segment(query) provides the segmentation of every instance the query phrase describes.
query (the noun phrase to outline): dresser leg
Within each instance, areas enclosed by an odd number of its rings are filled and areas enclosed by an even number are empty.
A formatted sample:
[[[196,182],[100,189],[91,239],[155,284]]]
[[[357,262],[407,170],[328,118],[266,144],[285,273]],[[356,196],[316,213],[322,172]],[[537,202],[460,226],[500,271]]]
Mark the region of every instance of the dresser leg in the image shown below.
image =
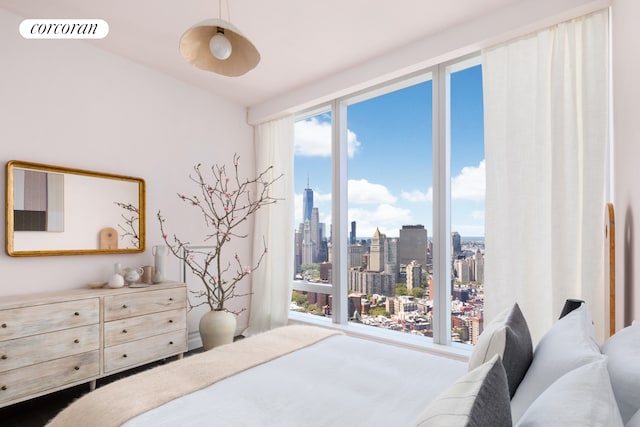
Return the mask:
[[[96,380],[92,380],[91,382],[90,380],[89,387],[90,391],[94,391],[96,387]]]

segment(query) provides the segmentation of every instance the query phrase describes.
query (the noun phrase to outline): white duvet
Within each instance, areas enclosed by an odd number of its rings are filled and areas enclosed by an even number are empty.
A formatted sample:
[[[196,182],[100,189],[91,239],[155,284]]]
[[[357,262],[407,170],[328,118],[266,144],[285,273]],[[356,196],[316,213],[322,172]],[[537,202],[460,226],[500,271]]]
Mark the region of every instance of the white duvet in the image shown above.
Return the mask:
[[[346,336],[338,335],[324,340],[303,349],[250,369],[216,383],[206,388],[179,398],[125,422],[126,427],[195,426],[350,426],[410,426],[425,407],[441,392],[467,371],[466,363],[417,351]]]

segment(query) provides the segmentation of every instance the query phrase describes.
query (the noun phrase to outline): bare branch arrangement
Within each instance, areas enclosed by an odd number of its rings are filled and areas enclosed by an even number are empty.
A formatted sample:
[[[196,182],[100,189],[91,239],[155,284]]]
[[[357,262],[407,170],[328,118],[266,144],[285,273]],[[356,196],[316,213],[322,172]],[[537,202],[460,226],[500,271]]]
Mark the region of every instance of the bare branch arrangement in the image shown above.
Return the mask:
[[[212,165],[210,177],[205,176],[201,169],[201,164],[194,165],[194,173],[188,177],[198,186],[199,195],[188,196],[178,193],[180,199],[200,211],[209,232],[205,235],[204,241],[212,243],[206,250],[201,250],[182,240],[174,234],[169,238],[165,229],[165,219],[159,210],[157,215],[163,239],[173,255],[184,262],[201,281],[204,289],[197,291],[191,291],[196,297],[204,299],[201,303],[191,304],[191,308],[207,304],[215,311],[226,310],[225,302],[235,297],[249,295],[236,293],[236,286],[241,280],[259,268],[267,253],[266,244],[263,240],[263,249],[260,256],[251,263],[243,263],[236,252],[233,261],[224,262],[222,255],[224,247],[232,238],[243,239],[249,236],[239,232],[238,227],[260,208],[267,205],[274,204],[279,200],[270,194],[271,186],[284,175],[271,178],[273,166],[269,166],[255,178],[240,180],[238,172],[239,155],[235,154],[233,158],[233,171],[229,176],[224,165]]]
[[[125,211],[121,216],[125,221],[125,225],[118,224],[119,229],[123,232],[119,238],[123,239],[129,236],[132,247],[138,248],[140,243],[139,230],[139,209],[130,203],[114,202],[114,203]]]

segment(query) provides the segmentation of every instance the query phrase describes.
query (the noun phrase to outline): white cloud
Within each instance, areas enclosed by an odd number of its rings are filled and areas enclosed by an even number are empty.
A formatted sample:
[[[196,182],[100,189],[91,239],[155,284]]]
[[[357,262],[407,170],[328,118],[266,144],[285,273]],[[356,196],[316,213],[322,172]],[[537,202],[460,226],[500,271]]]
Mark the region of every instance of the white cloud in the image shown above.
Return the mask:
[[[402,208],[388,204],[381,204],[374,210],[356,208],[348,210],[348,214],[349,222],[356,221],[356,233],[358,237],[371,237],[377,228],[383,233],[390,237],[398,235],[402,225],[412,224],[413,220],[409,209]]]
[[[331,123],[318,120],[317,116],[306,120],[296,122],[295,127],[295,139],[294,146],[296,155],[312,157],[331,157]],[[357,138],[356,134],[348,129],[348,156],[353,157],[360,147],[361,143]]]
[[[384,185],[372,183],[364,179],[358,180],[348,180],[348,199],[349,203],[366,204],[392,204],[396,202],[397,198],[391,194],[389,190]]]
[[[401,197],[406,200],[410,202],[429,202],[433,200],[433,188],[431,187],[426,191],[428,192],[423,192],[419,190],[405,191],[401,191]]]
[[[483,201],[485,198],[485,160],[483,159],[477,167],[471,166],[464,167],[458,176],[452,177],[451,186],[451,199],[462,199],[476,201]]]

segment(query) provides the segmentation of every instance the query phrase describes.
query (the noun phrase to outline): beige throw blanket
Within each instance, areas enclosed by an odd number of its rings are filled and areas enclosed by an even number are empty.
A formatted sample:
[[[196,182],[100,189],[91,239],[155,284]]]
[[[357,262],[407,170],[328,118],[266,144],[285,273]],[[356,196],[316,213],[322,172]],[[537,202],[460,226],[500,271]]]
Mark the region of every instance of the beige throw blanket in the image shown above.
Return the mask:
[[[89,393],[73,403],[54,418],[47,426],[52,427],[72,427],[77,426],[108,427],[119,426],[128,420],[136,416],[186,394],[199,390],[234,374],[305,347],[340,332],[309,326],[296,325],[279,328],[227,345],[187,357],[181,360],[148,370],[101,387]]]

